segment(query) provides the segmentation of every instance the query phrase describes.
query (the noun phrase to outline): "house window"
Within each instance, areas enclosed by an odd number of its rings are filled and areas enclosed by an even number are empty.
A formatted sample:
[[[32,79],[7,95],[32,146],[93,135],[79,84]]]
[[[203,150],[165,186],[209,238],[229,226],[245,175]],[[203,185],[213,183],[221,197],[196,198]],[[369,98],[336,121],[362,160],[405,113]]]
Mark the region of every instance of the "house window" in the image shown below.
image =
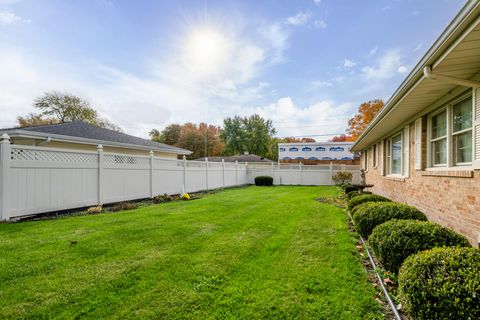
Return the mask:
[[[285,148],[281,147],[279,149],[280,152],[284,152],[287,150]]]
[[[324,151],[327,150],[323,147],[316,147],[315,151]]]
[[[289,151],[292,152],[297,152],[298,150],[298,148],[294,147],[289,148]]]
[[[401,133],[391,138],[391,169],[390,173],[393,174],[402,174],[402,137]]]
[[[375,143],[373,146],[373,167],[376,167],[377,165],[377,146]]]
[[[429,117],[429,146],[430,166],[454,166],[469,165],[472,161],[472,96],[458,100],[440,111],[438,111]]]
[[[453,156],[454,164],[460,165],[462,164],[471,163],[472,159],[472,99],[468,98],[452,106],[452,120],[453,124],[452,128]]]
[[[304,147],[303,146],[302,151],[307,152],[311,151],[313,150],[309,147]]]
[[[432,165],[436,166],[441,165],[446,165],[447,161],[447,112],[448,111],[444,110],[439,113],[435,115],[431,118],[431,134],[430,147],[431,153]]]
[[[335,152],[336,151],[344,151],[344,148],[342,147],[332,147],[328,150],[333,151]]]
[[[391,160],[391,151],[390,144],[391,146],[391,141],[389,138],[385,143],[385,149],[386,153],[385,160],[385,170],[386,174],[390,174]]]

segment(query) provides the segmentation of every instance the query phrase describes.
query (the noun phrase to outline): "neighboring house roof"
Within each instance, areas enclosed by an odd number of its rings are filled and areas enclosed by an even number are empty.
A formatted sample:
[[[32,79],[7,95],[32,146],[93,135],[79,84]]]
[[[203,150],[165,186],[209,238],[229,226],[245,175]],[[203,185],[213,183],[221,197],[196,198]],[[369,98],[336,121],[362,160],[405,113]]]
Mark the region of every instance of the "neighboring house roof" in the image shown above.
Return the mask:
[[[225,162],[236,162],[234,161],[243,162],[261,162],[270,163],[274,161],[253,154],[249,154],[247,155],[228,156],[224,157],[208,157],[208,161],[215,162],[221,162],[223,158]],[[196,161],[205,161],[205,160],[204,156],[203,158],[196,159]]]
[[[168,152],[189,155],[191,151],[157,142],[99,127],[80,121],[70,122],[46,125],[18,128],[0,129],[0,133],[6,133],[12,137],[51,138],[52,140],[65,141],[71,141],[79,143],[96,144],[101,144],[105,146],[111,146]]]
[[[346,146],[353,145],[353,142],[299,142],[297,143],[294,142],[290,143],[278,143],[279,146],[334,146],[341,145]]]
[[[390,98],[383,108],[353,145],[352,151],[360,151],[389,135],[394,133],[407,124],[414,118],[426,114],[430,106],[434,107],[438,103],[444,103],[465,91],[467,87],[445,81],[439,79],[435,80],[429,76],[425,69],[431,68],[433,74],[444,75],[461,79],[478,81],[480,68],[480,0],[469,0],[460,11]]]

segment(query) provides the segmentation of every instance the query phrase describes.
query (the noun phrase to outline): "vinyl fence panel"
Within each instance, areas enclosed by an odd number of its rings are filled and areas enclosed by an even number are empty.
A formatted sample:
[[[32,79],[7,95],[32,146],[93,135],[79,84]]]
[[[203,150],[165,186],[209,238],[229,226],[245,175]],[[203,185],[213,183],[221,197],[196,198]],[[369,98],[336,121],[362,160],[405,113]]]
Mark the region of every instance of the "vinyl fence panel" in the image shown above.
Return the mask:
[[[332,174],[339,171],[350,171],[353,175],[353,182],[358,184],[360,177],[359,166],[340,166],[330,165],[316,166],[265,164],[233,163],[179,160],[154,157],[152,152],[149,156],[137,156],[114,153],[106,153],[100,144],[97,152],[76,151],[41,147],[10,145],[8,136],[3,135],[0,144],[0,220],[7,220],[15,217],[117,202],[148,198],[160,194],[180,194],[184,192],[195,192],[255,183],[254,178],[261,175],[273,176],[275,185],[332,185]]]

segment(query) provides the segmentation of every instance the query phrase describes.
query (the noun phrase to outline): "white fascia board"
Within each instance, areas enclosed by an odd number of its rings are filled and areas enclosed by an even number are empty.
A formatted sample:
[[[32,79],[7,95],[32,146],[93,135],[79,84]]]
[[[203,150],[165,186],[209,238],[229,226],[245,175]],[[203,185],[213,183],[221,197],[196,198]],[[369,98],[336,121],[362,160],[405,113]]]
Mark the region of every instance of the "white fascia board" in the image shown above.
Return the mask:
[[[97,145],[102,144],[103,146],[116,147],[140,150],[164,152],[182,155],[190,155],[192,152],[188,150],[177,148],[179,149],[174,149],[149,146],[143,146],[139,145],[115,142],[102,140],[98,140],[79,137],[62,135],[39,132],[30,131],[18,129],[8,130],[4,131],[4,132],[8,133],[10,137],[16,137],[37,139],[40,138],[46,138],[50,137],[54,141],[74,143],[83,144]]]

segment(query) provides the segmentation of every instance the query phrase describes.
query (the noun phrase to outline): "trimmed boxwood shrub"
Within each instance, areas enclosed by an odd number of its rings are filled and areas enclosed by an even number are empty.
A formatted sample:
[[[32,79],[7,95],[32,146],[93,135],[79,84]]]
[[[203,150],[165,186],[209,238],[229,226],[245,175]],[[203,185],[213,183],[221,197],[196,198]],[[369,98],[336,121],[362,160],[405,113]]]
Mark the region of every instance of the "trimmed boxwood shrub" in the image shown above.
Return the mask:
[[[349,201],[348,206],[349,211],[352,211],[357,206],[366,202],[381,202],[385,201],[388,202],[392,201],[390,200],[389,199],[379,195],[367,194],[368,195],[363,195],[355,197]]]
[[[466,238],[450,229],[431,222],[412,220],[391,220],[375,227],[368,240],[380,262],[386,270],[397,273],[404,260],[409,256],[418,252],[437,247],[469,247],[470,244]]]
[[[358,186],[349,184],[344,187],[344,192],[347,194],[353,191],[358,191],[361,189]]]
[[[400,219],[404,220],[408,219],[415,220],[427,221],[426,215],[417,209],[417,208],[403,204],[390,202],[370,202],[368,203],[364,203],[356,207],[352,217],[359,233],[365,238],[369,237],[375,227],[390,220],[396,219]],[[365,196],[359,196],[352,199],[353,200],[360,198]]]
[[[480,319],[480,250],[472,248],[436,248],[410,256],[403,264],[398,277],[399,287],[399,297],[411,319],[454,319],[458,320],[467,319]]]
[[[355,191],[350,191],[352,192],[347,193],[347,197],[348,199],[352,199],[354,197],[367,194],[372,194],[372,192],[368,191],[364,191],[362,192],[358,190],[353,190]]]
[[[258,176],[254,179],[256,187],[257,186],[272,186],[273,184],[273,178],[269,176]]]

